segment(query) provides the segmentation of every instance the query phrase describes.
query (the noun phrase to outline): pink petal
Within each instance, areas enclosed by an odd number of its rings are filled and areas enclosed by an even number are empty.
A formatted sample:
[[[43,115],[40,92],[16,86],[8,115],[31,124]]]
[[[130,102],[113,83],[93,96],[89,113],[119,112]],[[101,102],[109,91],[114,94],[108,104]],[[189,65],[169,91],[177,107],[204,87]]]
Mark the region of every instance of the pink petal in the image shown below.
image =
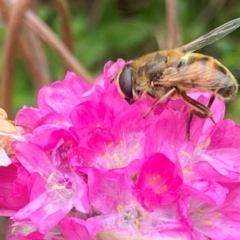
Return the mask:
[[[75,175],[75,193],[73,199],[73,204],[75,207],[79,212],[88,213],[90,209],[89,201],[88,190],[87,186],[84,180],[76,174]]]
[[[38,172],[48,176],[49,175],[50,175],[52,171],[52,167],[53,167],[46,153],[39,148],[35,145],[30,143],[20,142],[15,142],[14,147],[14,148],[16,152],[18,161],[26,168],[29,173]]]
[[[152,208],[171,203],[178,197],[181,189],[182,184],[182,180],[179,176],[176,169],[175,165],[164,155],[159,152],[151,157],[144,163],[142,168],[139,174],[138,179],[136,184],[136,188],[140,195],[141,200],[146,207]]]
[[[18,220],[18,221],[22,220],[31,219],[32,222],[36,227],[39,232],[44,234],[48,232],[51,228],[55,226],[60,220],[66,216],[66,215],[70,210],[72,206],[72,202],[65,198],[61,197],[54,191],[53,191],[49,193],[44,193],[39,196],[35,199],[30,202],[30,203],[20,210],[14,215],[14,220]]]
[[[110,171],[101,171],[96,169],[92,169],[88,171],[89,198],[90,203],[95,209],[105,214],[117,211],[117,205],[124,205],[129,198],[130,193],[130,189],[127,187],[129,183],[127,183],[122,174],[115,173]]]
[[[235,124],[232,120],[224,120],[217,124],[214,132],[211,136],[211,141],[208,147],[208,149],[213,149],[230,148],[240,149],[240,144],[239,146],[240,138],[240,125]]]
[[[200,161],[196,163],[194,167],[194,170],[206,178],[210,178],[216,181],[225,182],[238,182],[240,177],[240,174],[236,171],[226,171],[225,169],[225,174],[221,173],[219,173],[218,168],[214,168],[211,164],[206,161]]]
[[[38,123],[42,116],[42,115],[38,108],[24,107],[17,113],[15,120],[17,125],[25,127],[25,126],[31,129],[35,127]]]
[[[192,196],[199,199],[204,202],[207,202],[211,204],[215,204],[217,205],[222,204],[225,200],[228,190],[222,186],[218,183],[210,180],[200,179],[196,180],[193,180],[188,183],[188,185],[185,185],[185,191],[189,193]]]
[[[70,117],[73,125],[76,128],[81,128],[91,126],[98,126],[98,125],[102,127],[111,127],[111,124],[113,120],[113,116],[111,112],[107,110],[106,106],[101,102],[97,103],[95,102],[87,101],[76,106],[71,113]]]
[[[7,230],[6,239],[9,240],[40,240],[44,239],[59,240],[66,240],[61,236],[61,232],[56,228],[51,229],[47,234],[43,234],[37,231],[36,230],[36,229],[31,222],[28,221],[14,222],[11,220],[9,220],[7,226]]]
[[[240,180],[239,176],[240,172],[240,150],[235,149],[231,148],[227,149],[221,148],[223,149],[213,150],[208,150],[204,152],[206,153],[199,156],[199,157],[201,161],[205,161],[213,167],[219,174],[223,176],[223,178],[228,178],[228,181],[238,181]],[[208,178],[212,178],[213,180],[211,173],[209,173]],[[207,172],[203,172],[203,174],[207,175]]]
[[[36,198],[46,191],[45,186],[45,182],[42,176],[38,173],[32,173],[29,179],[28,185],[30,192],[30,200],[32,200]]]
[[[1,211],[6,210],[13,210],[15,211],[23,207],[27,204],[29,199],[29,195],[28,186],[29,176],[24,169],[20,166],[11,165],[7,167],[0,167],[0,203]]]
[[[39,91],[38,98],[38,106],[42,113],[46,114],[46,113],[54,111],[55,112],[59,113],[68,117],[69,113],[70,113],[72,108],[78,103],[78,99],[80,100],[79,95],[90,89],[90,85],[81,79],[77,77],[74,73],[68,72],[63,81],[54,82],[50,87],[44,87]]]
[[[62,220],[60,223],[60,229],[64,237],[64,239],[69,240],[93,240],[85,226],[85,221],[75,218],[69,218]]]
[[[109,61],[105,64],[103,72],[103,74],[99,76],[96,80],[96,84],[101,86],[105,86],[106,89],[110,84],[110,82],[124,66],[127,63],[122,59],[117,59],[117,61],[115,62]]]
[[[64,126],[54,125],[44,125],[42,126],[34,129],[32,133],[27,135],[26,134],[26,138],[29,142],[34,144],[45,150],[51,150],[55,148],[60,141],[61,140],[65,141],[70,143],[71,141],[72,145],[76,142],[76,139],[74,135],[69,132],[68,128]]]

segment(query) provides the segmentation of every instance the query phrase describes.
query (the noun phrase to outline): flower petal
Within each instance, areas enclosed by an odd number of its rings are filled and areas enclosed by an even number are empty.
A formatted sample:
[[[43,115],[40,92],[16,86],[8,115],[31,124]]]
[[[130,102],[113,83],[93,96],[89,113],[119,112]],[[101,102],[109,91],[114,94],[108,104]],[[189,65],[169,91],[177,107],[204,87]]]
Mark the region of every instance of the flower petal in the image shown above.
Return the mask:
[[[69,218],[62,220],[60,223],[60,228],[65,240],[93,240],[85,226],[85,221],[75,218]]]

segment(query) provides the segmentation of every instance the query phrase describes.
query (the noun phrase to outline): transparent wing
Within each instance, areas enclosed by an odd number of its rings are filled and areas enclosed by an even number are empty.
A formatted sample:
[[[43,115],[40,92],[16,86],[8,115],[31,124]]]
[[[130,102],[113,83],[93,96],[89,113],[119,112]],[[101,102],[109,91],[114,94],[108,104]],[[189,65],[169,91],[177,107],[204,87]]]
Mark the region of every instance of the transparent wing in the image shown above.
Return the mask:
[[[193,52],[207,45],[211,44],[216,41],[233,31],[240,26],[240,18],[238,18],[233,20],[232,20],[211,31],[193,41],[181,47],[184,52]]]
[[[195,88],[205,90],[211,90],[228,87],[233,84],[234,79],[230,79],[231,77],[225,74],[220,71],[209,66],[204,66],[197,63],[194,63],[190,65],[185,67],[180,68],[178,72],[176,73],[163,75],[159,81],[160,82],[155,82],[156,84],[154,85],[169,86],[178,86],[187,90],[193,88]]]

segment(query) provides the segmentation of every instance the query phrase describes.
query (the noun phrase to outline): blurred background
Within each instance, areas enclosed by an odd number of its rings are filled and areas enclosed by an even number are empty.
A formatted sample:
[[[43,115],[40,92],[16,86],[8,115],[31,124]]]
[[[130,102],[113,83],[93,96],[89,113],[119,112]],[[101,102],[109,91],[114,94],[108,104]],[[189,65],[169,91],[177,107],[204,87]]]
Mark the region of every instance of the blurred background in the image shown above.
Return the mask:
[[[115,61],[118,57],[128,60],[136,58],[146,53],[160,49],[177,46],[191,41],[224,23],[240,16],[240,0],[201,0],[197,1],[183,0],[151,0],[147,1],[141,0],[73,0],[69,1],[59,0],[46,1],[42,0],[0,0],[0,49],[1,87],[0,92],[1,104],[12,118],[23,105],[36,106],[36,93],[39,88],[55,80],[63,79],[67,70],[73,71],[92,83],[95,77],[100,74],[105,63],[110,60]],[[205,54],[213,56],[230,69],[237,79],[240,79],[240,67],[239,63],[240,51],[240,28],[222,39],[198,51]],[[239,96],[227,104],[227,117],[232,117],[235,121],[240,122],[240,100]]]
[[[101,73],[105,63],[110,60],[114,61],[119,58],[127,60],[134,59],[146,53],[187,43],[230,20],[240,17],[240,0],[200,0],[196,1],[188,0],[94,0],[53,0],[49,1],[39,0],[0,0],[0,81],[1,86],[0,91],[1,107],[5,107],[11,119],[23,105],[36,106],[36,94],[38,89],[44,85],[48,85],[55,80],[63,79],[67,70],[73,71],[88,81],[93,83],[96,76]],[[238,80],[240,80],[240,28],[222,39],[198,51],[213,56],[231,70]],[[240,123],[240,95],[227,104],[227,116]],[[4,235],[0,239],[4,239]]]

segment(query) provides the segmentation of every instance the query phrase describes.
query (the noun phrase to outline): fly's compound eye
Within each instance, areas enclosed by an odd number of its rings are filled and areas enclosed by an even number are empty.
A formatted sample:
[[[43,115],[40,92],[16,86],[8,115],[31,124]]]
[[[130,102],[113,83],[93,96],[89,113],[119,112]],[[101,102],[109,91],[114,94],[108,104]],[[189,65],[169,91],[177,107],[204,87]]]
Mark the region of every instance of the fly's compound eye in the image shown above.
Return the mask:
[[[133,99],[133,89],[132,72],[132,68],[130,64],[127,64],[124,68],[122,72],[120,73],[119,78],[119,86],[120,90],[124,96],[126,100],[130,100]]]

